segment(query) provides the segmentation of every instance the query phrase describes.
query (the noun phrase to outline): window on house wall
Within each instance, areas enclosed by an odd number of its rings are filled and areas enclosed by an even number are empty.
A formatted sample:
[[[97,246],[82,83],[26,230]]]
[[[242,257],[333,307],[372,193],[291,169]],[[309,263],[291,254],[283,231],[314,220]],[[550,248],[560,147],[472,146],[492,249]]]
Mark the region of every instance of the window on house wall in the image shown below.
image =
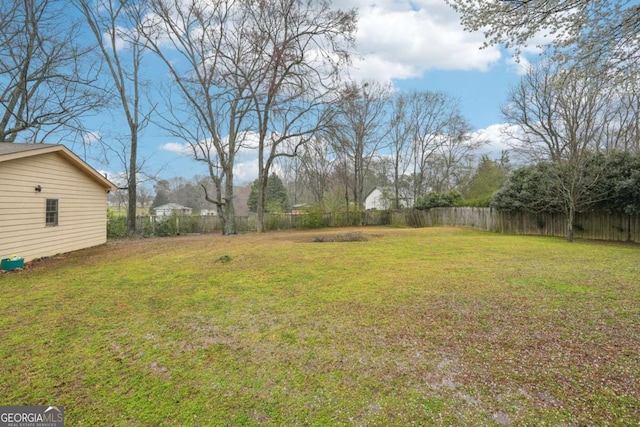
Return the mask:
[[[46,226],[58,226],[58,199],[46,199]]]

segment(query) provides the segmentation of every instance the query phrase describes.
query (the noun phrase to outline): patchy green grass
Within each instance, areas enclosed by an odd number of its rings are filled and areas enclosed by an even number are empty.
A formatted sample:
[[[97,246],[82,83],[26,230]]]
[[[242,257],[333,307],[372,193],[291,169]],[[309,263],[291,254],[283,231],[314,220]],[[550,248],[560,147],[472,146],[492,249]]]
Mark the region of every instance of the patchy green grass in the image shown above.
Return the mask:
[[[372,425],[515,425],[637,425],[640,415],[640,247],[584,242],[568,244],[558,239],[500,235],[461,229],[418,229],[361,228],[346,231],[365,237],[346,244],[329,231],[288,232],[226,237],[212,235],[116,242],[35,264],[24,272],[0,274],[0,403],[7,405],[63,405],[69,426],[121,425],[144,426],[169,425]]]

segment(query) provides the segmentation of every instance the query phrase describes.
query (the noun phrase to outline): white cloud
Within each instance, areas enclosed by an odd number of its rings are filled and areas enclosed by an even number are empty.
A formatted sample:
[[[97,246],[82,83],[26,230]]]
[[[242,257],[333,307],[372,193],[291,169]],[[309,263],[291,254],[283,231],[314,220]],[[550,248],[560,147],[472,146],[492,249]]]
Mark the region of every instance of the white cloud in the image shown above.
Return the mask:
[[[251,146],[251,135],[247,135],[244,142],[248,145],[240,148],[237,153],[233,168],[234,178],[234,183],[240,185],[257,179],[258,171],[257,152],[256,148]],[[160,150],[178,154],[185,157],[193,158],[193,151],[190,145],[186,143],[170,142],[172,143],[166,143],[160,146]]]
[[[518,128],[505,122],[500,124],[494,124],[482,129],[479,129],[473,133],[474,137],[488,141],[488,144],[483,147],[484,154],[485,154],[493,158],[498,158],[503,151],[510,150],[509,142],[510,138],[508,135],[509,132],[515,132]]]
[[[99,173],[104,176],[118,187],[123,188],[127,187],[127,180],[126,173],[122,172],[113,173],[108,171],[98,170]]]
[[[354,61],[353,76],[359,78],[369,78],[387,82],[393,79],[402,79],[418,77],[428,70],[473,70],[486,71],[502,57],[498,47],[480,48],[484,40],[483,33],[465,33],[459,22],[459,16],[442,0],[402,1],[389,0],[372,3],[365,0],[352,0],[344,3],[344,7],[357,7],[359,11],[357,38],[358,50],[362,60]]]
[[[243,185],[255,181],[258,177],[258,166],[257,157],[239,162],[234,165],[234,185]],[[282,166],[273,164],[269,174],[273,173],[277,174],[281,178],[285,175]]]
[[[350,73],[351,77],[357,80],[370,80],[372,79],[383,82],[389,82],[393,79],[403,79],[419,77],[420,73],[411,65],[399,63],[395,63],[381,55],[371,54],[353,62],[353,66]]]
[[[239,151],[239,155],[253,151],[258,149],[260,137],[258,133],[251,131],[246,131],[238,134],[238,142],[241,147]],[[228,137],[227,135],[225,141]]]
[[[236,156],[236,161],[234,165],[234,183],[241,185],[243,184],[252,182],[258,178],[258,134],[252,132],[248,132],[243,135],[243,145],[238,152]],[[273,164],[269,173],[276,173],[280,176],[283,176],[281,167],[277,164]]]
[[[100,132],[98,131],[91,131],[87,132],[82,135],[83,143],[86,144],[91,144],[100,141],[102,137]]]
[[[234,183],[239,185],[254,181],[258,176],[258,144],[259,136],[256,132],[242,132],[238,137],[238,143],[241,145],[236,154],[233,168],[234,178]],[[193,148],[187,143],[170,142],[160,146],[160,150],[178,154],[185,157],[193,157]],[[277,173],[282,177],[282,167],[273,164],[271,171]],[[284,149],[286,144],[281,145]]]
[[[193,151],[190,145],[185,143],[169,142],[171,143],[166,143],[160,146],[159,149],[165,151],[171,152],[179,154],[183,156],[193,156]]]
[[[258,176],[258,167],[257,158],[253,158],[245,161],[236,162],[233,169],[234,173],[234,183],[241,185],[246,183],[253,182]]]
[[[543,32],[539,32],[530,40],[530,44],[526,46],[521,46],[519,55],[515,55],[515,49],[509,49],[508,51],[510,56],[506,58],[506,63],[509,69],[515,72],[519,75],[523,75],[527,73],[533,65],[528,58],[533,58],[534,62],[541,57],[544,52],[544,46],[550,43],[550,40],[545,36]]]
[[[524,75],[531,69],[532,65],[528,59],[523,55],[517,58],[513,57],[507,59],[507,64],[510,69],[520,76]]]
[[[129,30],[123,27],[116,27],[115,47],[117,51],[128,50],[131,46],[129,41],[125,40],[125,36],[131,41],[131,34],[134,34],[134,30]],[[111,43],[111,36],[110,32],[103,33],[103,43],[108,47]]]

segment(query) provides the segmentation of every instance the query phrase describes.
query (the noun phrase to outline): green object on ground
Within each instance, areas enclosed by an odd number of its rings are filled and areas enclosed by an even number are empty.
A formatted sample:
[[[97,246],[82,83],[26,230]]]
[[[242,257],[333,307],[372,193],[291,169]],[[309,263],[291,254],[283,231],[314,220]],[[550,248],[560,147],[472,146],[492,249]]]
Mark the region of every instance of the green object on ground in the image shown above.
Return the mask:
[[[6,258],[1,260],[0,265],[0,270],[10,271],[13,270],[20,268],[24,268],[24,259],[22,258]]]

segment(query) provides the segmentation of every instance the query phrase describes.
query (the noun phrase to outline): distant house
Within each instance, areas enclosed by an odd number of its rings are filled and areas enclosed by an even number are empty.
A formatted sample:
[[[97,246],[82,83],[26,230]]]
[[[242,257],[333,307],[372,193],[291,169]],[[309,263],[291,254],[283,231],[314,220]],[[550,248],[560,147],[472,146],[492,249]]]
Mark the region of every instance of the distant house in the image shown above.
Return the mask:
[[[391,201],[389,190],[384,188],[376,187],[370,192],[369,192],[365,198],[365,210],[370,210],[374,209],[379,210],[389,210],[392,206],[392,199]]]
[[[110,181],[62,145],[42,144],[0,143],[0,258],[16,255],[26,261],[99,245],[106,242],[106,224],[107,192],[117,189]]]
[[[387,187],[376,187],[370,192],[369,192],[365,198],[365,210],[370,210],[374,209],[379,210],[386,210],[394,208],[396,207],[394,189]],[[400,194],[398,201],[398,206],[402,208],[405,207],[409,207],[413,205],[413,200]]]
[[[169,203],[156,207],[154,210],[155,215],[160,217],[169,216],[175,213],[177,215],[189,215],[192,213],[193,209],[189,207],[186,207],[176,203]]]
[[[199,212],[200,216],[217,216],[218,214],[217,209],[201,209]]]
[[[292,206],[290,210],[288,210],[288,213],[295,215],[307,213],[311,208],[311,206],[305,203],[300,203],[302,204],[296,204]]]

